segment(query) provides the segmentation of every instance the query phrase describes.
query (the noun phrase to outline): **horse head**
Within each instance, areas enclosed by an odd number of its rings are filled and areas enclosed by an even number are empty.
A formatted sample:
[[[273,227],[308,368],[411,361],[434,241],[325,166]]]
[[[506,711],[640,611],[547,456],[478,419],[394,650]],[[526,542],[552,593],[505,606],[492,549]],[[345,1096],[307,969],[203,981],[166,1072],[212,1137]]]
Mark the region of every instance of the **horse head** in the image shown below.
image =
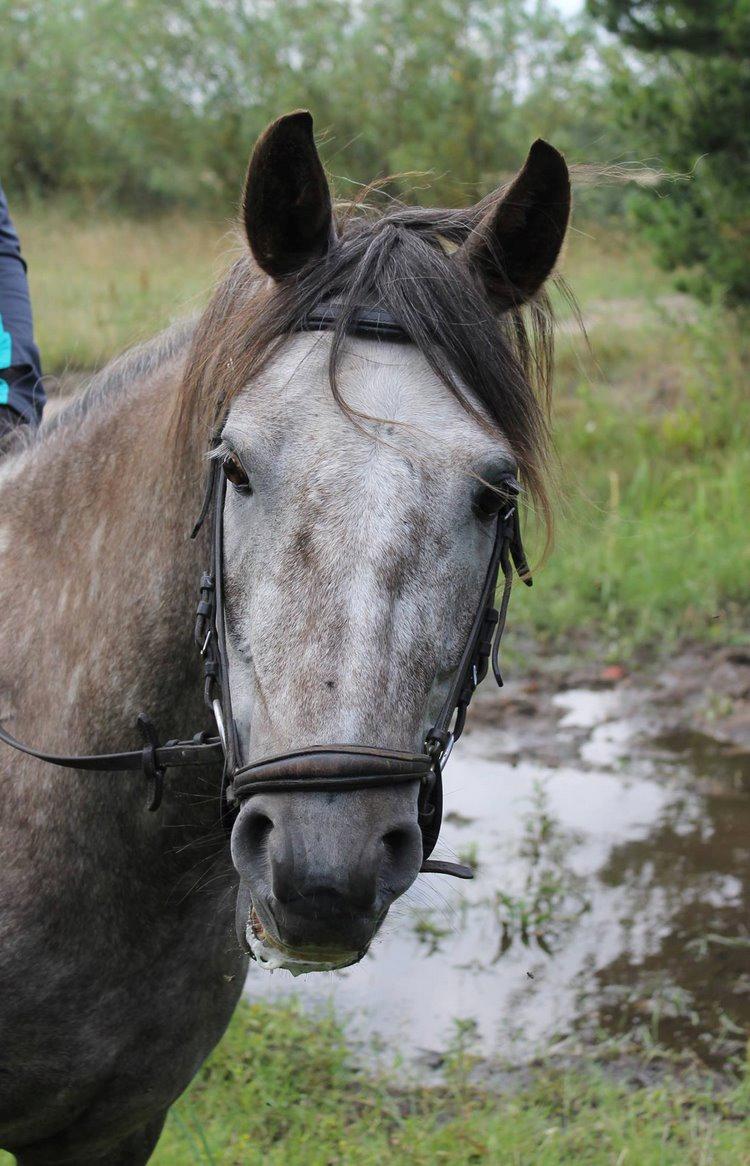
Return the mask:
[[[356,782],[359,755],[420,756],[463,661],[488,575],[507,481],[518,474],[530,496],[545,505],[542,483],[546,426],[532,382],[542,360],[525,332],[520,308],[528,302],[543,326],[538,296],[558,257],[567,224],[570,196],[566,163],[552,147],[537,141],[511,186],[464,212],[392,207],[378,217],[335,208],[314,142],[310,114],[297,112],[270,125],[251,158],[243,204],[248,251],[233,268],[198,327],[185,387],[190,399],[205,401],[220,430],[212,454],[226,479],[222,514],[223,631],[234,740],[244,772],[271,772],[282,781],[254,782],[251,796],[240,797],[230,845],[240,881],[236,921],[240,940],[260,962],[297,971],[344,966],[362,957],[394,900],[412,885],[423,863],[426,845],[418,776],[393,782]],[[398,325],[393,336],[355,327],[358,317],[375,312]],[[324,306],[332,314],[330,328],[310,328]],[[335,785],[342,766],[355,771],[349,787]],[[321,782],[321,765],[331,769],[331,785]]]

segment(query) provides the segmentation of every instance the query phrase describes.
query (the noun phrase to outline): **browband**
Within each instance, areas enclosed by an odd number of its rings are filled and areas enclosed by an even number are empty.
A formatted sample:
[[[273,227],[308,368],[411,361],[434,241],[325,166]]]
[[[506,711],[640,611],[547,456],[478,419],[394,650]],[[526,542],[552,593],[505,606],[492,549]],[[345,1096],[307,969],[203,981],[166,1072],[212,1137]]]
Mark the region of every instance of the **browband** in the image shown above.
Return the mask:
[[[348,317],[346,323],[347,334],[374,340],[401,343],[411,343],[411,338],[401,323],[386,310],[375,308],[355,308]],[[337,300],[323,301],[298,324],[297,331],[334,331],[338,325],[343,305]]]

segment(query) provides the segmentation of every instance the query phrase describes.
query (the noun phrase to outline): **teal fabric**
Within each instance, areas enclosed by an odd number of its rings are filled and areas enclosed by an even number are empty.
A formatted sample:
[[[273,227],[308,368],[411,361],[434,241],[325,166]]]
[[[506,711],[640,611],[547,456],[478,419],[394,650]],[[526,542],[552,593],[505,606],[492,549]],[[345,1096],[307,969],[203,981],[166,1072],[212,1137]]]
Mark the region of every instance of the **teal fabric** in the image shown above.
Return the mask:
[[[25,421],[36,425],[41,419],[45,398],[39,352],[34,340],[33,319],[25,263],[21,253],[19,239],[10,215],[5,195],[0,182],[0,406],[11,408]]]
[[[10,332],[4,329],[2,315],[0,315],[0,369],[8,368],[13,364],[12,355],[12,340]]]

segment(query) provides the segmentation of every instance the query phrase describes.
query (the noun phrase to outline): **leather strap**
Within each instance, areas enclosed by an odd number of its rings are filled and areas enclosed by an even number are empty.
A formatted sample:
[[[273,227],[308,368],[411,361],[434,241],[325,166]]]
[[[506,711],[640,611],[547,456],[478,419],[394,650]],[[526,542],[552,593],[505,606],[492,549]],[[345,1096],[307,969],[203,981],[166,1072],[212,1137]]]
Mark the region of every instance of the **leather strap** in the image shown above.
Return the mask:
[[[149,783],[151,791],[147,803],[148,811],[158,810],[162,800],[165,774],[168,768],[214,765],[224,759],[223,745],[219,737],[210,737],[204,732],[199,733],[190,741],[169,741],[160,746],[155,726],[144,714],[140,714],[137,723],[144,739],[144,745],[141,749],[101,755],[60,755],[38,750],[19,741],[6,730],[0,728],[0,741],[20,752],[46,763],[69,769],[100,772],[141,772]]]
[[[262,759],[235,772],[233,776],[233,792],[238,801],[271,788],[275,791],[288,790],[328,790],[381,787],[420,780],[432,772],[433,764],[430,755],[391,751],[345,744],[339,745],[334,744],[313,747]]]
[[[90,771],[138,771],[143,769],[144,749],[99,755],[61,755],[44,752],[21,742],[4,729],[0,728],[0,741],[20,752],[33,757],[38,760],[61,767]],[[200,735],[189,741],[170,741],[154,748],[154,754],[156,766],[163,769],[180,766],[205,766],[223,759],[223,750],[218,736],[205,739]]]
[[[411,338],[401,323],[384,309],[368,309],[360,308],[354,310],[347,320],[347,334],[358,336],[362,338],[395,343],[411,343]],[[343,306],[340,301],[330,300],[321,302],[313,311],[308,314],[298,327],[297,331],[333,331],[337,328]]]
[[[499,663],[499,649],[505,626],[513,578],[510,554],[517,555],[525,570],[524,581],[531,585],[531,578],[522,548],[516,498],[521,489],[511,474],[504,479],[508,498],[498,514],[493,547],[476,615],[458,668],[436,721],[426,738],[427,747],[432,753],[440,769],[446,764],[455,742],[462,735],[469,705],[476,689],[485,677],[491,660],[496,681],[499,687],[503,686]],[[494,608],[494,598],[500,569],[504,576],[503,592],[499,609]]]

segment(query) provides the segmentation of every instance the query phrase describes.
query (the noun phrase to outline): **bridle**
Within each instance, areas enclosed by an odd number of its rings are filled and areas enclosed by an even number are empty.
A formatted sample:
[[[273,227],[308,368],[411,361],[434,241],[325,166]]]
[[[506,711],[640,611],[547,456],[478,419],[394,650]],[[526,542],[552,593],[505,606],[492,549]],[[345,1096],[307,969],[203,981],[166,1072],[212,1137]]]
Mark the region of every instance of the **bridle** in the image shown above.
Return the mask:
[[[350,744],[318,745],[244,764],[232,708],[225,634],[223,568],[223,515],[227,484],[220,460],[212,459],[202,509],[191,536],[195,538],[211,513],[212,518],[210,567],[202,576],[194,633],[203,661],[205,702],[214,715],[218,736],[200,732],[189,740],[160,743],[154,724],[142,713],[136,722],[145,743],[141,749],[109,754],[75,756],[50,754],[27,746],[0,727],[0,741],[25,754],[56,766],[91,771],[142,771],[152,787],[148,810],[157,811],[162,799],[165,774],[169,768],[223,763],[220,816],[229,827],[241,802],[261,792],[347,791],[419,783],[418,818],[423,844],[422,872],[450,874],[460,878],[473,878],[470,866],[430,859],[442,824],[442,774],[456,740],[462,735],[471,698],[491,665],[498,686],[503,686],[498,655],[512,587],[513,565],[524,583],[532,583],[521,540],[517,500],[520,487],[511,474],[503,480],[504,499],[497,516],[493,546],[476,614],[457,670],[435,722],[426,735],[423,753],[411,753]],[[384,311],[362,308],[347,319],[346,333],[374,340],[407,343],[411,340],[401,323]],[[298,331],[335,330],[340,316],[339,304],[329,300],[303,319]],[[499,609],[493,603],[500,571],[505,579]]]

